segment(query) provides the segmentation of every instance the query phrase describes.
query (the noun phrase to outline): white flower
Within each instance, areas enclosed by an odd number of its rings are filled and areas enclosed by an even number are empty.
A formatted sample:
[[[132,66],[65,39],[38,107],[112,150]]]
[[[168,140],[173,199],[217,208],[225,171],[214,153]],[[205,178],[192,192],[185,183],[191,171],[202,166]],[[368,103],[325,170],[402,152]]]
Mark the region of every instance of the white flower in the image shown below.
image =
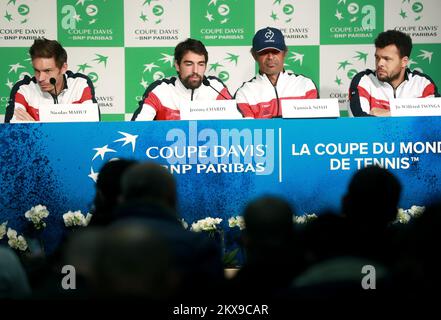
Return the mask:
[[[180,221],[184,229],[188,229],[188,223],[182,218]]]
[[[17,236],[17,231],[10,228],[8,228],[7,235],[9,240],[8,241],[9,246],[14,249],[17,249],[22,251],[26,251],[28,247],[28,245],[24,237],[20,235],[21,236]]]
[[[9,239],[14,238],[18,237],[17,236],[17,231],[11,228],[8,228],[7,235],[7,236]]]
[[[306,220],[305,216],[294,216],[293,218],[293,222],[298,224],[302,224],[306,222]]]
[[[405,224],[409,222],[411,219],[416,218],[422,215],[425,210],[425,206],[418,206],[414,205],[409,209],[405,210],[401,208],[398,209],[396,220],[395,219],[394,223],[401,223]]]
[[[235,216],[237,217],[233,217],[229,218],[228,223],[230,228],[239,227],[240,231],[241,230],[245,229],[245,224],[244,220],[242,216]]]
[[[395,222],[397,222],[405,224],[409,222],[411,218],[411,216],[406,212],[409,210],[404,210],[401,208],[399,209],[398,210],[397,217]]]
[[[34,224],[35,228],[37,229],[41,229],[47,226],[43,219],[49,216],[49,212],[45,206],[41,205],[36,205],[38,206],[33,207],[25,213],[25,217]]]
[[[409,215],[414,218],[420,216],[423,212],[424,214],[425,208],[426,210],[425,206],[419,206],[413,205],[408,211]]]
[[[208,217],[204,219],[201,219],[192,224],[191,228],[190,230],[195,232],[208,231],[217,230],[217,225],[221,223],[223,219],[217,218]]]
[[[74,212],[70,211],[66,212],[68,213],[63,214],[63,220],[66,227],[70,227],[77,226],[86,227],[89,223],[92,217],[92,214],[88,213],[87,213],[86,217],[82,214],[80,210]]]
[[[314,219],[318,217],[317,216],[314,212],[313,214],[305,214],[301,216],[293,216],[293,222],[297,224],[303,224],[309,222],[309,221]]]
[[[6,226],[8,222],[7,220],[6,222],[5,222],[1,224],[0,225],[0,241],[3,238],[6,233]]]

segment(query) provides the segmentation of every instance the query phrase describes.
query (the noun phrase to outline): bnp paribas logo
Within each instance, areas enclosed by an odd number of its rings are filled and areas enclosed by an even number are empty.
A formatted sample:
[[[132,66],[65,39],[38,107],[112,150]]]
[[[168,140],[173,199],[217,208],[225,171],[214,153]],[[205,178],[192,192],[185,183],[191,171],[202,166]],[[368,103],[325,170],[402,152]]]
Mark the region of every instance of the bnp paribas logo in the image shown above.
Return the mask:
[[[402,2],[399,14],[403,20],[412,21],[418,21],[422,19],[423,15],[424,5],[422,1],[404,0],[402,0]]]
[[[21,25],[26,24],[29,20],[30,15],[31,11],[30,7],[25,1],[21,1],[13,0],[8,0],[3,17],[7,22],[12,23],[17,23]]]
[[[408,63],[408,67],[414,70],[424,73],[425,69],[428,69],[425,71],[429,71],[429,75],[430,73],[430,69],[432,69],[432,59],[434,55],[434,51],[430,50],[418,49],[412,56]]]
[[[163,20],[165,10],[164,6],[159,3],[158,4],[159,0],[143,0],[142,9],[139,15],[139,19],[144,22],[148,23],[148,22],[156,24],[160,24]]]
[[[227,0],[210,0],[207,5],[206,13],[205,17],[208,22],[212,24],[216,23],[221,25],[225,24],[231,20],[230,16],[232,8],[230,2],[229,4]]]
[[[336,76],[334,82],[337,86],[345,89],[348,88],[351,81],[354,76],[359,72],[367,68],[366,66],[368,57],[368,53],[364,51],[359,51],[355,50],[349,58],[343,59],[337,62],[336,71]]]
[[[99,73],[103,68],[106,69],[107,67],[109,57],[101,54],[95,53],[93,57],[89,57],[85,59],[84,63],[77,65],[77,72],[86,74],[94,84],[95,90],[98,86],[99,80],[100,78]]]
[[[155,57],[150,58],[143,66],[144,68],[139,83],[145,90],[149,85],[155,81],[160,80],[170,75],[171,71],[175,69],[173,68],[174,64],[174,56],[169,54],[165,52],[160,52],[160,55]]]
[[[274,0],[271,10],[270,17],[275,23],[281,22],[288,23],[292,21],[294,12],[295,10],[294,3],[291,1]]]
[[[320,81],[319,70],[317,66],[320,62],[319,53],[319,46],[300,46],[296,45],[294,46],[289,46],[288,51],[285,58],[284,65],[285,70],[289,72],[297,74],[301,74],[312,79],[318,87]]]
[[[348,22],[353,25],[360,25],[365,30],[374,30],[376,27],[376,10],[374,6],[370,4],[357,3],[352,1],[347,3],[347,0],[338,0],[337,5],[336,11],[334,15],[335,19],[342,22]]]
[[[285,70],[287,71],[296,72],[294,71],[299,69],[298,68],[303,66],[303,63],[305,55],[306,54],[294,51],[289,50],[287,58],[286,56],[284,67],[285,65]]]
[[[0,56],[2,57],[2,61],[0,64],[0,105],[1,113],[4,113],[4,109],[8,102],[11,89],[12,89],[15,83],[21,80],[26,76],[33,76],[33,70],[30,57],[27,53],[25,48],[0,48]]]
[[[6,70],[0,74],[6,75],[5,78],[6,80],[4,84],[10,91],[15,83],[24,78],[26,75],[32,77],[32,67],[30,57],[25,59],[19,60],[14,63],[10,64],[5,64]]]
[[[411,69],[416,70],[429,75],[438,87],[438,89],[441,85],[441,73],[438,71],[441,70],[441,44],[414,44],[411,56],[407,66]]]
[[[225,83],[227,83],[230,78],[230,73],[236,68],[237,68],[240,55],[234,53],[230,53],[226,52],[224,57],[213,63],[209,63],[208,69],[208,73],[211,74],[215,73],[217,77]]]
[[[96,146],[98,147],[93,148],[93,156],[91,160],[90,172],[86,175],[96,183],[99,173],[99,169],[105,162],[112,161],[123,158],[132,158],[136,152],[137,140],[140,135],[136,135],[126,132],[118,131],[112,139],[112,141],[108,142],[104,145]]]

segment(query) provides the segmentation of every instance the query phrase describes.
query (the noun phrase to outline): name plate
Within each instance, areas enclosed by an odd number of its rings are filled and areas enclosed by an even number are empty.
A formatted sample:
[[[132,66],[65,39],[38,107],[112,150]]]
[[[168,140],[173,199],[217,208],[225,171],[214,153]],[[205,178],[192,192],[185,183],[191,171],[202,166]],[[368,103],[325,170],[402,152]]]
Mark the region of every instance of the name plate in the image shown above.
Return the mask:
[[[85,103],[83,104],[62,104],[44,105],[40,106],[39,111],[40,122],[95,122],[99,121],[99,113],[98,104],[94,103]]]
[[[413,98],[409,99],[392,99],[390,102],[390,108],[391,116],[437,116],[441,115],[441,98]]]
[[[207,101],[191,101],[184,103],[180,106],[180,115],[182,120],[218,120],[239,119],[243,118],[237,108],[236,100],[211,100]]]
[[[291,99],[289,100],[281,100],[282,114],[282,118],[335,118],[340,116],[340,112],[338,103],[338,99]]]

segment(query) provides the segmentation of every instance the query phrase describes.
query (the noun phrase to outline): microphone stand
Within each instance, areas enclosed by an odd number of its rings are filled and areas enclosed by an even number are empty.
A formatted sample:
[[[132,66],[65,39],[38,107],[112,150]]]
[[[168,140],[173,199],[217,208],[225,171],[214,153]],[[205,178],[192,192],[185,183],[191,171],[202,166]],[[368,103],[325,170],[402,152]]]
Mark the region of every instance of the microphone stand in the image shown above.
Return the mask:
[[[208,80],[206,76],[203,76],[203,78],[202,82],[205,86],[209,86],[210,87],[214,90],[221,96],[226,100],[230,100],[230,99],[226,97],[219,91],[211,85],[209,80]]]
[[[55,98],[54,96],[55,104],[56,104],[60,103],[58,101],[58,97],[56,85],[56,79],[52,77],[51,79],[50,77],[50,83],[54,86]]]

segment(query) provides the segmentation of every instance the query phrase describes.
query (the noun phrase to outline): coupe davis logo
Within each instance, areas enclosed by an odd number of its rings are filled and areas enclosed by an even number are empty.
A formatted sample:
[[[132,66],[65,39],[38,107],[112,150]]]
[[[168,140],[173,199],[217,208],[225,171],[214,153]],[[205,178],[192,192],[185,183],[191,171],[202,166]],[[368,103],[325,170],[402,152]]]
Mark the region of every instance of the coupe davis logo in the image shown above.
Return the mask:
[[[270,17],[275,23],[280,22],[288,23],[292,21],[293,17],[292,16],[295,10],[293,2],[291,1],[274,0],[271,11]]]
[[[21,25],[25,24],[29,21],[30,7],[26,4],[17,4],[17,0],[8,0],[5,11],[3,15],[3,18],[10,23],[16,23]]]
[[[197,121],[189,121],[188,129],[176,128],[169,129],[165,134],[165,141],[157,145],[152,141],[145,141],[145,137],[149,140],[149,134],[136,135],[128,132],[118,131],[117,139],[98,147],[92,148],[90,171],[87,176],[95,182],[99,174],[95,169],[101,167],[106,162],[121,158],[135,158],[159,162],[173,174],[184,174],[192,172],[199,174],[225,174],[232,173],[264,175],[273,174],[275,161],[274,129],[245,129],[239,130],[235,128],[227,129],[222,129],[222,134],[215,129],[205,128],[199,131]]]
[[[229,16],[231,12],[231,8],[230,7],[227,3],[223,3],[218,5],[218,2],[227,2],[227,0],[210,0],[208,3],[205,18],[211,23],[218,23],[222,25],[226,23],[230,20]]]
[[[403,20],[418,21],[423,17],[422,14],[424,7],[423,3],[424,2],[420,1],[402,0],[401,9],[399,14]]]
[[[159,0],[141,0],[143,1],[142,8],[141,13],[140,11],[139,19],[146,23],[150,23],[159,24],[163,21],[163,16],[165,12],[165,10],[163,6],[159,4],[154,4]]]
[[[365,30],[372,30],[376,29],[376,10],[373,5],[354,2],[347,3],[346,4],[347,0],[338,0],[337,5],[336,11],[334,15],[336,19],[340,22],[349,22],[350,25],[360,25]]]

